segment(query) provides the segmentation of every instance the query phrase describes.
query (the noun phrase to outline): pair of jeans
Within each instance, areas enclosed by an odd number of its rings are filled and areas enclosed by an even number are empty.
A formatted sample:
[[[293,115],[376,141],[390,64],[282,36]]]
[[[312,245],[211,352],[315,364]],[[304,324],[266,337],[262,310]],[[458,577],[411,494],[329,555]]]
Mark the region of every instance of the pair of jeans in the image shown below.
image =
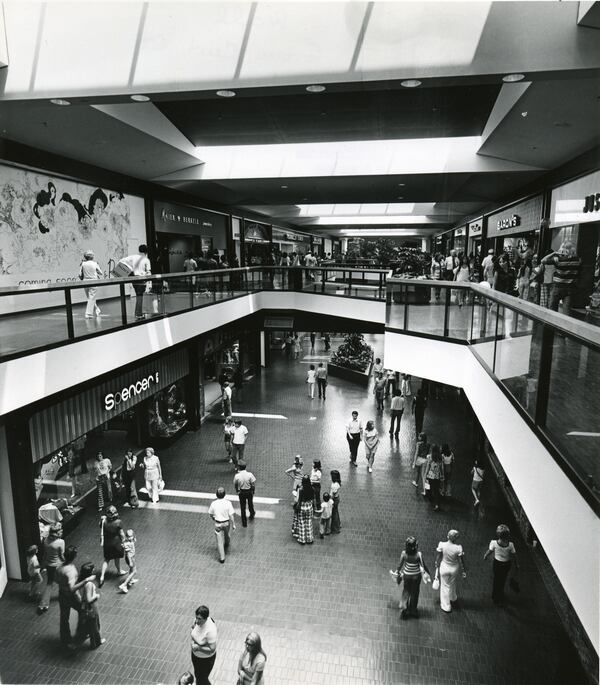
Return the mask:
[[[422,431],[424,419],[424,411],[420,411],[415,408],[415,428],[417,437]]]
[[[217,541],[217,547],[219,554],[220,561],[225,561],[225,552],[230,543],[230,522],[228,521],[223,523],[215,522],[215,533]]]
[[[253,496],[254,492],[253,489],[249,489],[245,490],[240,490],[238,494],[240,503],[242,525],[247,526],[246,504],[247,505],[251,520],[255,517],[255,512],[253,504]]]
[[[360,433],[356,433],[348,435],[348,432],[346,435],[349,446],[350,452],[350,459],[354,464],[357,458],[357,454],[361,438],[360,437]]]
[[[89,317],[96,316],[100,314],[100,310],[96,303],[96,300],[98,292],[98,287],[91,287],[89,288],[84,288],[85,294],[87,299],[87,303],[86,307],[85,316],[89,318]]]
[[[384,410],[384,395],[382,391],[381,393],[377,393],[375,394],[376,402],[376,406],[377,410],[383,412]]]
[[[420,591],[421,577],[421,573],[413,575],[404,575],[403,580],[403,587],[401,605],[402,610],[406,612],[408,616],[417,616],[417,609]]]
[[[324,519],[322,517],[319,522],[319,531],[320,535],[328,535],[331,533],[331,529],[332,517]]]
[[[440,479],[436,478],[427,478],[430,488],[430,498],[432,503],[435,507],[439,507],[440,499],[440,488],[441,484]]]
[[[391,409],[391,422],[389,432],[391,434],[395,433],[397,436],[400,430],[401,421],[403,413],[403,410]],[[393,429],[395,425],[395,430]]]
[[[82,644],[88,636],[90,639],[90,645],[92,649],[96,649],[101,645],[100,624],[98,611],[96,606],[96,602],[89,605],[82,605],[79,614],[79,621],[77,629],[77,642]]]
[[[318,396],[320,399],[322,395],[324,400],[326,396],[326,392],[327,380],[325,379],[317,378],[318,392]]]
[[[132,284],[136,295],[135,310],[135,318],[143,318],[143,295],[146,290],[146,283],[142,282],[138,283],[137,282]]]
[[[493,564],[493,581],[492,598],[495,603],[500,604],[504,603],[504,589],[511,565],[511,561],[504,562],[494,559]]]
[[[312,482],[311,484],[313,488],[314,498],[313,502],[314,508],[317,511],[321,509],[321,484],[316,482]]]
[[[244,455],[245,443],[243,444],[232,443],[232,460],[236,468],[239,460],[243,460]]]
[[[71,643],[72,640],[70,628],[70,614],[72,609],[79,612],[81,607],[81,603],[77,596],[71,592],[65,592],[59,589],[60,630],[60,639],[62,644],[66,646]]]
[[[39,608],[48,608],[50,600],[52,589],[54,584],[57,567],[48,566],[45,567],[46,573],[46,585],[41,596],[39,604]]]
[[[561,299],[563,303],[563,308],[562,313],[570,317],[571,309],[571,302],[574,291],[574,287],[553,283],[548,307],[552,310],[557,311]]]
[[[216,658],[216,653],[210,657],[204,658],[198,657],[192,653],[191,656],[194,672],[196,685],[210,685],[209,676],[214,666]]]

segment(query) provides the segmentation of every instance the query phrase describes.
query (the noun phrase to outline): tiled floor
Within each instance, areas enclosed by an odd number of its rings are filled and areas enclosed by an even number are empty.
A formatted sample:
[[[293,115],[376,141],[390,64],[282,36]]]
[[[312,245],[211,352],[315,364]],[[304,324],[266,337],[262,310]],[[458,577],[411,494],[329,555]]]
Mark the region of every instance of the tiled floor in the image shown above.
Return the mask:
[[[189,633],[196,605],[207,603],[219,627],[218,653],[212,681],[215,685],[233,685],[236,681],[236,664],[247,632],[258,630],[268,657],[265,682],[272,685],[524,684],[582,682],[576,660],[522,539],[516,541],[522,564],[522,595],[512,596],[507,610],[496,609],[490,600],[491,568],[481,558],[496,524],[507,518],[496,485],[488,482],[484,497],[487,507],[477,514],[471,507],[467,479],[472,457],[465,449],[469,427],[451,392],[444,400],[432,401],[424,425],[433,440],[451,442],[457,457],[455,499],[437,514],[417,495],[410,481],[414,426],[409,415],[403,421],[399,444],[387,439],[388,415],[376,418],[372,393],[332,378],[326,402],[309,399],[304,381],[309,359],[290,361],[274,353],[273,366],[246,386],[243,403],[233,407],[247,413],[282,414],[285,420],[256,417],[243,419],[250,431],[246,460],[258,479],[257,496],[277,498],[279,503],[257,504],[257,518],[244,530],[239,521],[225,565],[218,564],[214,536],[206,510],[209,500],[194,495],[213,492],[222,483],[231,493],[233,472],[224,457],[220,420],[215,416],[197,434],[188,434],[160,454],[168,490],[186,492],[164,496],[158,506],[122,511],[123,525],[136,529],[140,581],[127,596],[116,594],[117,578],[108,576],[99,603],[103,635],[109,640],[100,650],[65,654],[58,643],[58,606],[54,599],[47,614],[37,618],[34,607],[26,602],[26,585],[12,581],[0,602],[0,678],[2,682],[87,683],[173,683],[189,666]],[[400,621],[397,588],[387,572],[398,564],[403,539],[416,533],[426,560],[433,567],[434,548],[451,526],[460,529],[470,575],[461,587],[457,610],[444,615],[430,586],[422,588],[420,620]],[[284,471],[301,452],[307,466],[312,458],[321,458],[324,474],[337,467],[342,474],[341,533],[304,548],[291,537],[290,482]],[[343,424],[354,407],[364,420],[374,417],[383,437],[372,474],[368,474],[361,449],[358,469],[349,468]],[[79,560],[101,561],[97,518],[90,512],[68,541],[80,546]],[[316,357],[325,354],[318,340]]]

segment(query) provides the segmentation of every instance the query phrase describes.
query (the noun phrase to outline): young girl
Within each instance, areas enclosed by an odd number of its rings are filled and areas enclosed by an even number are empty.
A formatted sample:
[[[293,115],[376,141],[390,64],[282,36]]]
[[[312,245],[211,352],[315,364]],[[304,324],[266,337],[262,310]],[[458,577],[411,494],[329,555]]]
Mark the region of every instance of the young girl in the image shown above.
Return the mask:
[[[95,584],[91,577],[95,575],[95,571],[93,563],[89,562],[82,565],[79,577],[79,581],[86,581],[81,591],[82,597],[81,608],[79,614],[79,624],[77,632],[80,640],[82,641],[89,637],[91,649],[96,649],[106,642],[106,639],[101,637],[100,632],[100,623],[97,606],[97,602],[100,596],[96,589]]]
[[[458,282],[469,282],[471,274],[467,259],[468,258],[464,257],[461,260],[460,265],[454,269],[454,280]],[[456,297],[456,302],[459,306],[459,308],[462,307],[465,302],[467,291],[468,290],[460,288],[462,289],[455,289]]]
[[[320,495],[321,489],[321,479],[322,475],[321,468],[321,462],[318,460],[313,460],[313,467],[310,474],[310,480],[314,493],[314,507],[316,515],[321,513],[321,499]]]
[[[373,421],[369,420],[366,424],[366,429],[364,434],[365,454],[368,464],[368,472],[372,474],[372,468],[376,451],[379,444],[379,437]]]
[[[480,503],[480,497],[481,485],[483,481],[484,475],[484,468],[475,460],[473,468],[471,469],[472,477],[472,483],[471,488],[474,499],[474,506],[477,507]]]
[[[41,567],[37,556],[38,552],[38,548],[35,544],[28,548],[26,553],[27,557],[27,570],[30,581],[29,598],[35,601],[39,600],[41,596],[41,589],[43,581]]]
[[[306,380],[308,384],[309,388],[309,398],[314,399],[315,386],[316,380],[316,374],[315,365],[311,364],[307,373],[307,378]]]
[[[337,534],[341,533],[341,523],[339,509],[341,482],[340,472],[337,470],[330,471],[331,479],[330,495],[333,503],[331,521],[331,532]]]
[[[228,416],[225,420],[223,428],[223,436],[225,449],[227,454],[227,458],[230,463],[232,463],[232,444],[233,434],[235,430],[235,424],[232,416]]]
[[[425,486],[423,469],[427,461],[427,457],[429,449],[426,433],[420,433],[417,441],[415,453],[412,466],[415,470],[415,475],[412,484],[416,487],[421,490],[421,494],[425,496]]]
[[[289,475],[293,482],[292,493],[295,493],[297,489],[302,483],[303,471],[303,461],[300,455],[296,455],[294,459],[294,464],[290,468],[286,469],[285,473]]]
[[[443,464],[444,478],[442,496],[451,497],[451,477],[454,460],[454,455],[448,444],[444,443],[441,448],[441,452]]]
[[[132,529],[128,529],[123,544],[125,555],[125,560],[129,568],[129,572],[123,583],[117,588],[123,593],[127,593],[129,587],[138,582],[138,579],[134,577],[137,571],[135,557],[135,544],[136,540],[134,532]]]

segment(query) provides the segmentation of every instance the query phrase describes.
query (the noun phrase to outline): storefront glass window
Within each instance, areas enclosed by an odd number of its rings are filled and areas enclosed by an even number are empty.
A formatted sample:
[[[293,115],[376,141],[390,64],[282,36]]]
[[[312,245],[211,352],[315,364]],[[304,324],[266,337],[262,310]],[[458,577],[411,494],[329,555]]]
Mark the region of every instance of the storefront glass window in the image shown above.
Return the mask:
[[[148,433],[150,437],[167,438],[171,437],[184,428],[188,423],[183,380],[179,380],[164,390],[158,393],[147,402],[148,422]]]

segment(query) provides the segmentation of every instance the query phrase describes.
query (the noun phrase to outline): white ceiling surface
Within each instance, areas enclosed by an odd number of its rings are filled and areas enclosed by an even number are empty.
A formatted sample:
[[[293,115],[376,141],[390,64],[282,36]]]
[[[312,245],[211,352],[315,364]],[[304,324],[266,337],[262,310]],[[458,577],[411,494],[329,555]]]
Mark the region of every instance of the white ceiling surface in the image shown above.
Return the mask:
[[[600,41],[594,28],[577,27],[578,2],[257,2],[23,2],[4,2],[10,64],[2,97],[6,99],[150,92],[167,92],[267,85],[365,81],[382,79],[504,73],[519,71],[526,65],[528,72],[600,67]]]

